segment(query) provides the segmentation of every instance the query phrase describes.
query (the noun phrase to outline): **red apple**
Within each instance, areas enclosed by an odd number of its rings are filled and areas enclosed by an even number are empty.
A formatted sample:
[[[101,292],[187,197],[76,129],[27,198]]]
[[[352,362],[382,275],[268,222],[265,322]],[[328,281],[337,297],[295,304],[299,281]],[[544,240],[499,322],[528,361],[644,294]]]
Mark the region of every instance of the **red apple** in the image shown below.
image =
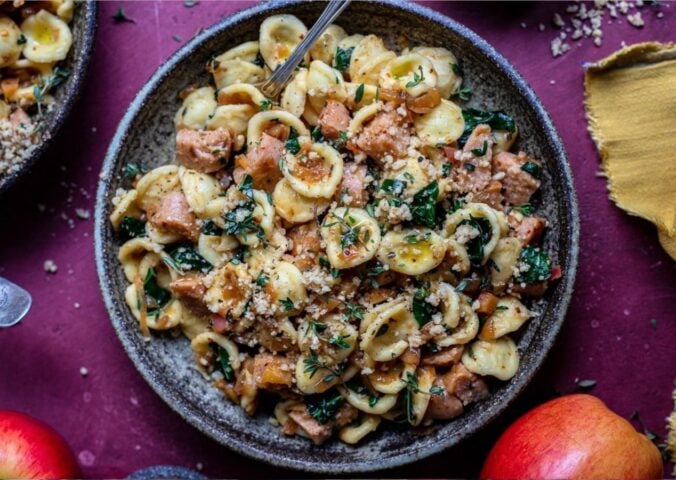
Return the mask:
[[[530,411],[521,417],[505,431],[489,453],[481,473],[481,479],[569,479],[573,478],[596,479],[632,479],[637,480],[663,478],[663,463],[658,449],[645,435],[638,433],[628,421],[613,412],[599,399],[591,395],[575,394],[554,399]]]
[[[80,472],[75,458],[71,450],[63,438],[53,429],[41,421],[19,412],[0,410],[0,478],[75,478],[80,477]]]

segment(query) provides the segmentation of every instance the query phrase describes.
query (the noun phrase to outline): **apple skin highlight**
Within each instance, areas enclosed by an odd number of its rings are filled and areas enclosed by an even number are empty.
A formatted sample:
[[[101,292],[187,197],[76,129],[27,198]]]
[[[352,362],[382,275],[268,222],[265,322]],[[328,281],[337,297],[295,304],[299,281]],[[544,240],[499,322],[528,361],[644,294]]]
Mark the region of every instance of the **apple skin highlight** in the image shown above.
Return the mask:
[[[663,465],[661,456],[655,445],[644,435],[640,433],[625,419],[614,413],[600,400],[592,395],[576,394],[557,398],[535,408],[516,420],[500,437],[487,457],[480,475],[482,479],[549,479],[553,478],[566,479],[582,478],[591,480],[617,478],[637,480],[663,478]]]
[[[81,474],[76,460],[70,448],[61,435],[45,423],[25,414],[13,411],[0,410],[0,478],[42,478],[46,479],[61,478],[79,478]]]

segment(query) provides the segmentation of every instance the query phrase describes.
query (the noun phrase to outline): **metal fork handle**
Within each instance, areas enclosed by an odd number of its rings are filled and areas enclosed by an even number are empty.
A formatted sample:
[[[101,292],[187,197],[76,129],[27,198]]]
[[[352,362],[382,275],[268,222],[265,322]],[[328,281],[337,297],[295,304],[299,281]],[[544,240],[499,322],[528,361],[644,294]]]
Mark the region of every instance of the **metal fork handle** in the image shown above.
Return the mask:
[[[275,100],[289,81],[306,54],[327,28],[349,4],[351,0],[330,0],[327,6],[318,19],[310,29],[305,37],[295,49],[285,62],[276,68],[270,78],[261,85],[260,89],[267,98]]]

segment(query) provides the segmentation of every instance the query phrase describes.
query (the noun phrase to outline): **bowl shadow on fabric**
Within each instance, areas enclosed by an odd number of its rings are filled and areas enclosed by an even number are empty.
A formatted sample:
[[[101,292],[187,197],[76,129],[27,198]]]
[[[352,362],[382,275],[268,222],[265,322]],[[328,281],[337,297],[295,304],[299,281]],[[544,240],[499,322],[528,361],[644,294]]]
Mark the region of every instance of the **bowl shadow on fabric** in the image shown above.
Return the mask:
[[[302,437],[285,438],[269,421],[270,410],[250,417],[204,380],[193,366],[192,352],[187,340],[157,335],[147,344],[141,337],[137,323],[128,310],[123,297],[127,282],[117,259],[118,240],[108,221],[113,196],[118,188],[130,188],[130,181],[122,174],[125,163],[136,162],[146,170],[173,161],[174,115],[180,104],[177,94],[190,84],[206,84],[210,79],[204,68],[209,58],[245,41],[257,39],[259,25],[268,15],[292,12],[310,26],[322,11],[323,3],[272,2],[238,13],[205,31],[184,47],[160,68],[137,96],[122,121],[108,151],[97,196],[95,233],[97,267],[103,296],[113,324],[124,347],[139,371],[153,388],[170,406],[190,423],[219,442],[243,454],[274,465],[301,470],[334,474],[384,469],[412,462],[441,451],[469,437],[499,415],[523,390],[539,368],[552,345],[564,319],[572,291],[577,262],[578,228],[577,204],[570,171],[562,144],[548,116],[532,91],[508,62],[473,32],[442,15],[414,4],[395,4],[387,2],[353,2],[336,22],[350,33],[374,33],[393,43],[404,27],[407,36],[412,43],[448,47],[456,53],[474,94],[470,106],[504,110],[514,117],[523,135],[517,146],[544,162],[545,168],[539,213],[551,222],[544,246],[553,253],[553,262],[562,265],[564,276],[534,308],[539,315],[523,328],[518,343],[522,361],[517,375],[507,383],[495,383],[493,395],[487,400],[468,408],[465,414],[450,422],[437,424],[427,436],[411,430],[385,426],[357,446],[350,446],[334,440],[318,448]]]

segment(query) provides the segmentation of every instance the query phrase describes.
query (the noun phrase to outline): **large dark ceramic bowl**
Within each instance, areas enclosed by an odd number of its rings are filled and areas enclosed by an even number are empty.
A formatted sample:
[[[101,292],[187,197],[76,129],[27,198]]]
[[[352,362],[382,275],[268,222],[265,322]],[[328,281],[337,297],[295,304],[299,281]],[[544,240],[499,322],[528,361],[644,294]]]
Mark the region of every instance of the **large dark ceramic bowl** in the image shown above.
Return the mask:
[[[554,262],[562,265],[563,277],[534,308],[538,315],[525,326],[518,342],[522,358],[520,370],[509,382],[496,384],[492,397],[473,406],[461,417],[439,425],[430,435],[422,436],[406,429],[383,428],[357,446],[349,446],[336,441],[317,447],[301,437],[287,438],[269,423],[270,412],[262,412],[252,419],[203,379],[193,366],[192,354],[187,340],[156,336],[149,343],[143,340],[137,324],[124,302],[123,293],[127,284],[117,259],[118,242],[108,222],[112,199],[117,188],[129,188],[129,181],[123,178],[122,169],[126,162],[140,162],[146,169],[173,161],[173,116],[180,104],[176,93],[191,83],[209,81],[203,66],[211,56],[248,40],[257,39],[259,25],[269,14],[294,13],[310,26],[325,5],[315,2],[301,3],[291,2],[264,4],[234,15],[203,32],[162,65],[140,92],[125,115],[110,146],[103,167],[96,205],[96,261],[102,292],[114,326],[124,347],[140,372],[157,393],[178,413],[197,428],[237,452],[279,466],[331,474],[382,469],[419,460],[454,445],[473,434],[498,416],[523,390],[541,365],[551,347],[562,324],[572,294],[578,254],[578,212],[570,170],[561,141],[547,114],[531,89],[510,64],[475,33],[444,16],[414,4],[374,1],[352,3],[337,21],[349,32],[374,33],[387,38],[404,31],[413,42],[451,48],[458,56],[474,94],[473,104],[480,107],[505,110],[516,118],[522,137],[518,146],[544,162],[545,168],[542,190],[542,205],[538,213],[547,217],[551,226],[546,237],[546,248],[554,254]]]
[[[65,82],[56,88],[53,94],[55,101],[55,106],[47,113],[42,121],[43,128],[38,146],[28,158],[11,174],[4,176],[0,176],[0,195],[12,187],[32,169],[34,165],[45,153],[65,123],[83,87],[89,64],[93,51],[97,21],[97,3],[93,0],[89,0],[76,4],[73,19],[70,25],[73,37],[73,43],[68,55],[61,65],[69,70],[70,74]]]

